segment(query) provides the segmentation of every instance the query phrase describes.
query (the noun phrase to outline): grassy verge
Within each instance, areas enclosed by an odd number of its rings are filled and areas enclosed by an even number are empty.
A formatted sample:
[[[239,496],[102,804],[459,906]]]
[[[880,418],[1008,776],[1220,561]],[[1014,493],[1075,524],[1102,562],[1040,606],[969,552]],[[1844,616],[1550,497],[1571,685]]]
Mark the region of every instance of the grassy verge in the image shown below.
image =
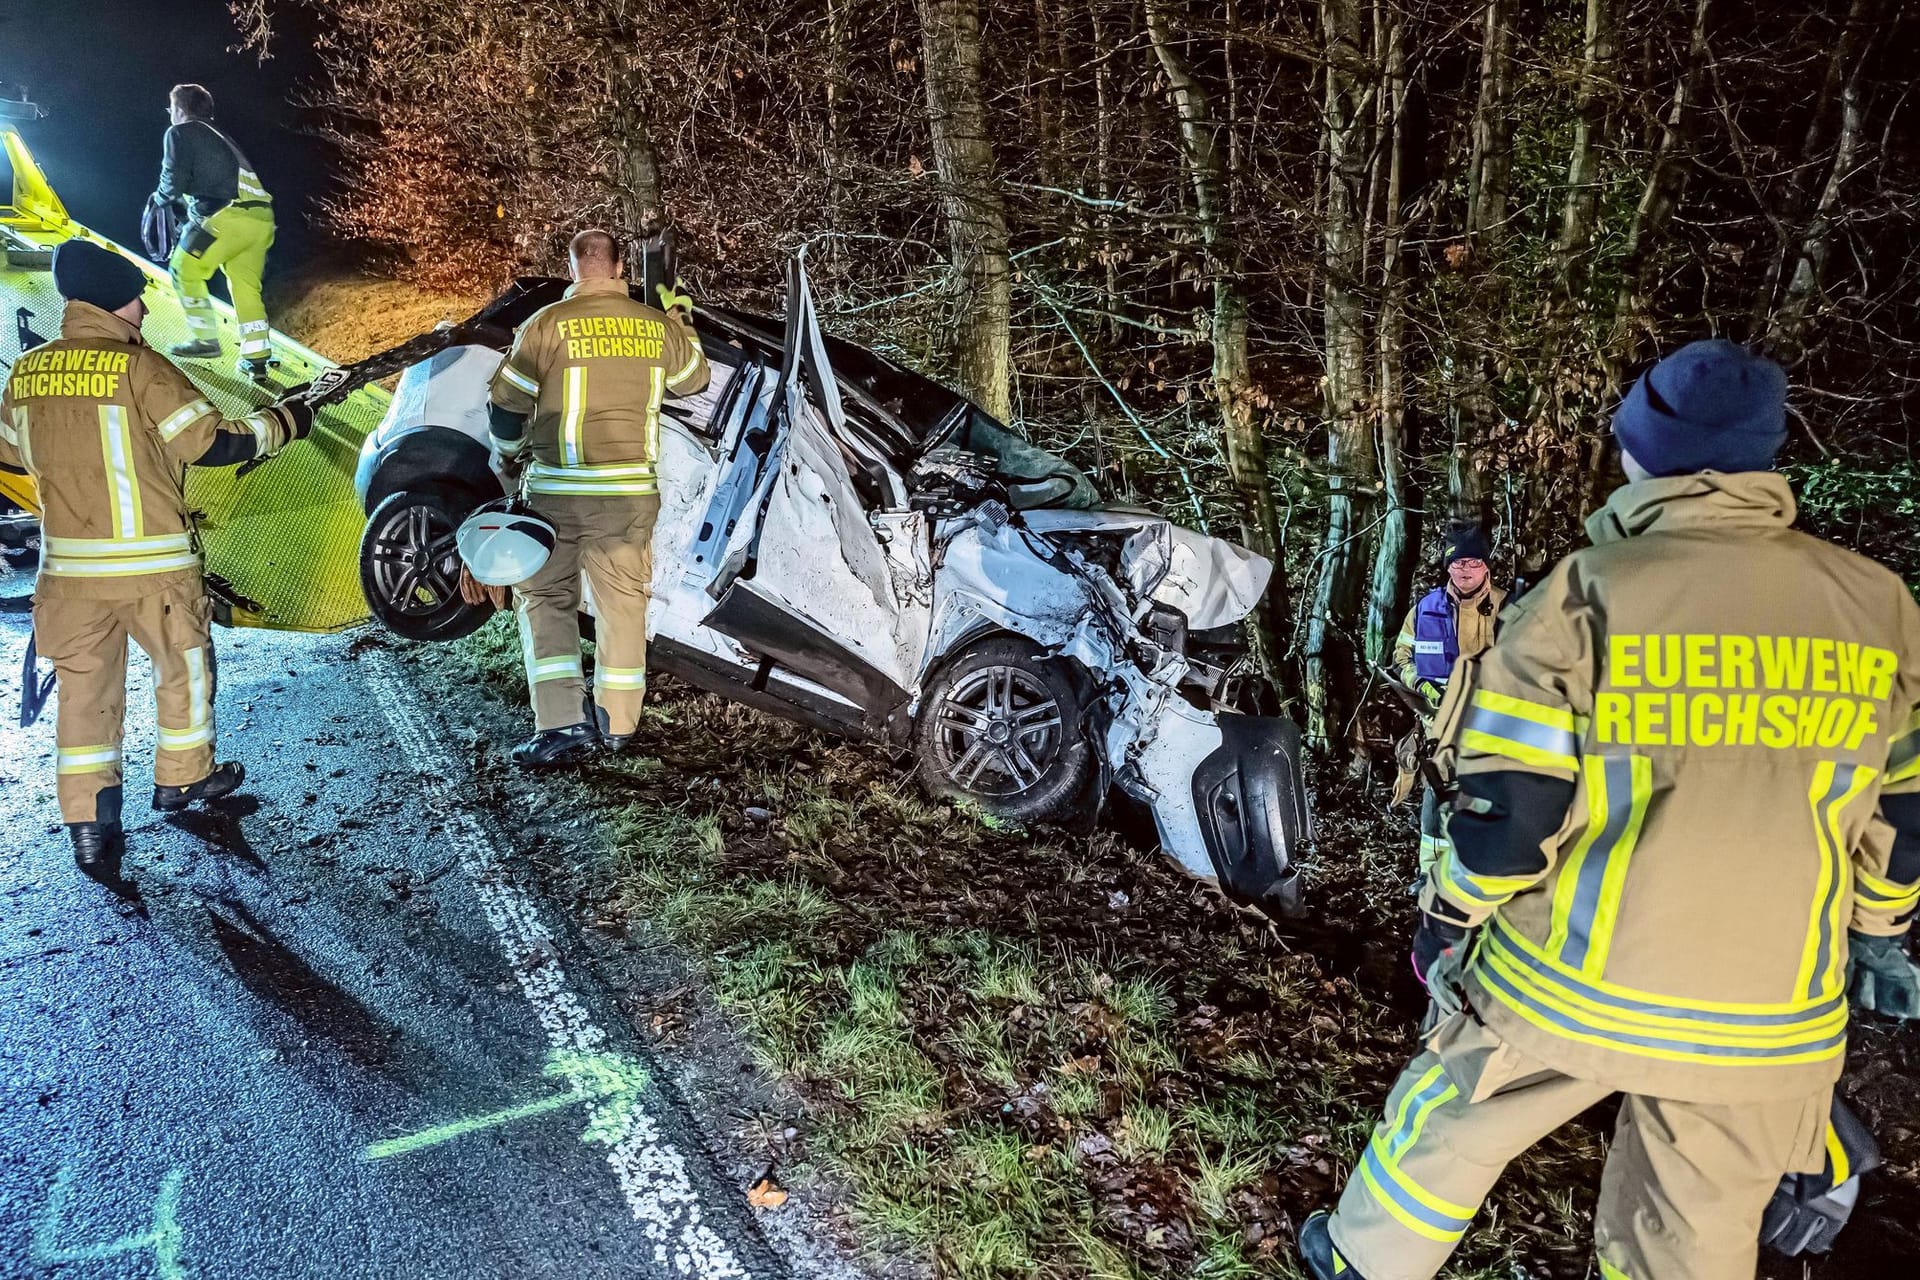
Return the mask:
[[[1342,818],[1370,808],[1358,795],[1323,795],[1318,903],[1328,923],[1283,938],[1224,909],[1172,869],[1103,833],[1086,839],[998,830],[923,797],[884,757],[660,680],[633,754],[582,775],[605,855],[584,873],[601,909],[640,918],[702,960],[716,1000],[743,1025],[762,1068],[791,1082],[808,1101],[812,1124],[788,1180],[824,1179],[842,1188],[869,1237],[957,1276],[1291,1276],[1293,1225],[1335,1193],[1411,1043],[1416,994],[1403,972],[1406,838],[1383,820]],[[1525,1159],[1468,1241],[1457,1276],[1584,1274],[1589,1187],[1598,1181],[1595,1139],[1575,1129]],[[459,647],[486,695],[517,703],[523,695],[511,628],[498,621]]]

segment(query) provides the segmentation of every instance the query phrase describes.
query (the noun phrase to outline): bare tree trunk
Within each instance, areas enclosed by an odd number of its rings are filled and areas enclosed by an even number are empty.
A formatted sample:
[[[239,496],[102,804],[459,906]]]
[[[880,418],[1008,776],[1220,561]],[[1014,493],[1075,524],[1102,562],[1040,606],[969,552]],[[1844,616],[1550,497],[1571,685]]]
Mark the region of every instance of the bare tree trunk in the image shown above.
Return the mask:
[[[1498,231],[1505,220],[1511,168],[1511,123],[1508,107],[1511,85],[1511,55],[1512,35],[1509,8],[1512,0],[1486,0],[1479,91],[1472,127],[1473,152],[1469,170],[1468,229],[1469,237]]]
[[[1511,91],[1512,41],[1510,0],[1485,0],[1478,92],[1471,124],[1472,151],[1469,164],[1466,221],[1468,260],[1477,278],[1483,278],[1506,221],[1512,158]],[[1448,470],[1450,519],[1483,522],[1490,503],[1482,458],[1485,440],[1495,421],[1486,351],[1492,346],[1484,318],[1491,306],[1473,306],[1464,310],[1465,331],[1454,345],[1454,357],[1443,375],[1453,431]]]
[[[1004,420],[1011,419],[1009,330],[1011,284],[1006,216],[996,174],[983,99],[981,29],[979,0],[918,0],[922,31],[929,121],[935,159],[942,184],[942,207],[948,229],[954,309],[954,353],[957,376],[963,390],[990,413]]]
[[[1111,169],[1113,126],[1110,59],[1117,55],[1107,37],[1101,0],[1094,0],[1090,7],[1095,58],[1096,130],[1096,161],[1097,197],[1100,202],[1097,221],[1104,271],[1106,316],[1099,321],[1100,330],[1110,339],[1118,338],[1120,329],[1118,317],[1120,313],[1119,266],[1114,238],[1114,216],[1109,203],[1114,197]]]
[[[1684,178],[1680,153],[1693,100],[1695,84],[1707,57],[1707,22],[1712,0],[1695,0],[1687,60],[1680,68],[1624,243],[1620,271],[1621,281],[1614,301],[1612,334],[1601,353],[1608,397],[1626,382],[1626,372],[1638,359],[1654,263],[1651,248],[1678,201]],[[1588,507],[1597,502],[1610,459],[1607,449],[1594,451],[1584,489]]]
[[[1375,8],[1386,84],[1381,92],[1383,135],[1388,157],[1384,199],[1380,313],[1377,325],[1378,452],[1385,504],[1373,564],[1364,632],[1366,661],[1374,665],[1390,655],[1392,638],[1405,609],[1417,532],[1409,507],[1404,448],[1406,409],[1404,362],[1406,315],[1403,246],[1406,200],[1405,183],[1407,80],[1404,27],[1397,18],[1389,18]]]
[[[1324,750],[1334,744],[1354,657],[1343,639],[1351,635],[1367,562],[1357,487],[1370,487],[1375,472],[1364,305],[1361,298],[1367,177],[1370,155],[1363,19],[1356,0],[1320,0],[1327,79],[1323,110],[1323,147],[1326,157],[1326,197],[1322,233],[1325,273],[1323,316],[1329,495],[1326,539],[1308,623],[1305,650],[1308,737]]]
[[[1695,82],[1706,57],[1707,20],[1712,0],[1696,0],[1687,62],[1679,72],[1624,246],[1621,283],[1615,305],[1612,382],[1618,386],[1625,367],[1632,363],[1638,351],[1640,318],[1649,288],[1652,257],[1649,249],[1678,201],[1684,175],[1679,161],[1685,128],[1692,104]]]
[[[1607,80],[1611,74],[1613,54],[1613,0],[1587,0],[1586,28],[1577,107],[1578,115],[1568,168],[1568,193],[1557,246],[1562,280],[1569,296],[1577,295],[1583,286],[1586,248],[1591,241],[1599,198],[1599,140],[1605,136],[1608,116]]]
[[[1780,241],[1769,261],[1767,276],[1755,295],[1752,330],[1767,333],[1777,322],[1773,313],[1779,297],[1781,278],[1799,263],[1805,234],[1796,242],[1790,231],[1801,226],[1813,198],[1834,118],[1833,104],[1845,87],[1854,85],[1865,59],[1855,59],[1855,49],[1879,14],[1879,0],[1852,0],[1828,60],[1826,74],[1811,111],[1799,155],[1799,163],[1791,177],[1780,216],[1774,220]],[[1845,108],[1839,113],[1844,124]]]
[[[1291,666],[1277,650],[1278,639],[1288,633],[1290,599],[1276,509],[1257,410],[1259,392],[1252,379],[1248,355],[1248,311],[1239,276],[1241,261],[1229,206],[1231,175],[1222,166],[1209,100],[1179,49],[1175,48],[1165,0],[1145,0],[1148,34],[1168,82],[1181,126],[1182,153],[1201,231],[1212,289],[1212,383],[1242,538],[1248,546],[1273,560],[1273,576],[1264,603],[1260,642],[1268,665],[1289,697],[1297,693],[1297,683],[1288,672]]]
[[[1873,33],[1863,33],[1859,39],[1843,41],[1853,61],[1840,94],[1840,125],[1826,179],[1798,247],[1784,296],[1767,327],[1766,343],[1782,360],[1793,361],[1802,354],[1810,313],[1822,289],[1845,183],[1853,174],[1861,149],[1865,122],[1860,81],[1877,45]],[[1852,17],[1864,25],[1870,17],[1870,0],[1857,0]]]
[[[625,235],[630,243],[647,234],[651,224],[661,217],[662,205],[657,152],[643,104],[644,74],[638,67],[629,70],[621,80],[618,115],[615,122],[619,188],[617,193]],[[628,252],[629,265],[637,271],[639,263],[638,255]]]

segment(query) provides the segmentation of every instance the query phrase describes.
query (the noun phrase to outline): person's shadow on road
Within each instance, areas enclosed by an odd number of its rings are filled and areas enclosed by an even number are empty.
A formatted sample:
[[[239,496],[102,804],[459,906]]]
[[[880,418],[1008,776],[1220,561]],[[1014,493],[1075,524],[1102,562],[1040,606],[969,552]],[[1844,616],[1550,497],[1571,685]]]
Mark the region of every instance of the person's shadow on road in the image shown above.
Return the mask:
[[[400,1031],[319,972],[288,947],[244,905],[232,899],[205,904],[213,936],[241,984],[258,997],[286,1014],[312,1035],[334,1045],[353,1060],[365,1066],[381,1066],[392,1062]]]
[[[242,820],[256,815],[261,806],[258,797],[243,794],[230,796],[208,802],[204,808],[170,814],[163,820],[169,825],[197,838],[214,851],[231,854],[258,871],[267,871],[267,864],[253,848],[245,832]]]

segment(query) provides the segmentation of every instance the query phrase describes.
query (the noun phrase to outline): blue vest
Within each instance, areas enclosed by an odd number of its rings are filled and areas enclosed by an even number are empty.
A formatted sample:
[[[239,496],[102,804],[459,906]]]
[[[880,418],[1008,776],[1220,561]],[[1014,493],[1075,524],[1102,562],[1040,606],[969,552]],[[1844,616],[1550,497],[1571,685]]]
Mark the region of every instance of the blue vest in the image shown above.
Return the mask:
[[[1432,590],[1418,602],[1415,619],[1414,660],[1418,679],[1443,685],[1448,681],[1459,653],[1455,605],[1444,585]]]

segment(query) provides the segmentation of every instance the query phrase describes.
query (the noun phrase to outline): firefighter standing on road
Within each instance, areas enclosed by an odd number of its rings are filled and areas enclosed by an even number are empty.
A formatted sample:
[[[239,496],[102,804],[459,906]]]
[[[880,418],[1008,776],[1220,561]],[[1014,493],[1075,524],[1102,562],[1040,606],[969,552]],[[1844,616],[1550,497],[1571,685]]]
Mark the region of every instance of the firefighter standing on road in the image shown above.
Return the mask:
[[[158,736],[153,807],[166,812],[230,793],[245,777],[239,763],[213,764],[215,667],[200,559],[182,489],[186,466],[228,466],[271,454],[309,432],[312,413],[295,399],[231,423],[223,418],[178,369],[142,342],[144,272],[126,258],[83,239],[60,244],[53,257],[54,280],[66,303],[59,339],[24,353],[14,364],[0,403],[0,467],[33,476],[42,512],[43,556],[35,592],[34,636],[58,672],[57,792],[81,869],[117,880],[122,788],[121,749],[128,635],[150,655],[155,673]]]
[[[661,311],[631,298],[613,236],[592,229],[578,234],[569,246],[573,283],[562,300],[538,312],[522,325],[491,387],[493,446],[509,466],[525,465],[524,489],[531,507],[554,526],[557,540],[543,569],[518,587],[516,605],[537,732],[512,752],[513,761],[529,768],[559,764],[604,746],[617,750],[636,729],[645,691],[646,612],[650,596],[652,530],[658,510],[659,417],[665,396],[697,393],[709,383],[709,369],[689,320],[690,301],[660,285]],[[597,609],[596,664],[591,705],[586,699],[578,624],[583,569]]]
[[[1451,718],[1438,715],[1457,659],[1475,659],[1492,644],[1495,620],[1507,594],[1492,583],[1488,560],[1491,550],[1487,535],[1476,525],[1460,525],[1450,532],[1443,549],[1443,565],[1448,580],[1425,595],[1410,611],[1394,646],[1394,664],[1402,682],[1425,699],[1433,712],[1413,729],[1423,740],[1431,737],[1435,725]],[[1430,781],[1424,782],[1420,818],[1419,872],[1425,876],[1447,845],[1441,800]],[[1393,797],[1396,805],[1405,800],[1415,784],[1419,773],[1403,769]],[[1403,760],[1421,758],[1423,742],[1416,740],[1412,750],[1401,751]]]
[[[262,279],[275,228],[271,198],[239,147],[213,124],[214,104],[211,94],[197,83],[174,86],[169,98],[170,127],[165,135],[163,164],[157,189],[151,198],[155,203],[188,202],[189,219],[168,264],[192,339],[170,349],[175,359],[217,358],[220,354],[220,324],[207,288],[216,271],[226,275],[239,332],[239,370],[258,381],[269,376],[271,353],[270,331],[262,294]]]
[[[1902,581],[1878,564],[1791,529],[1796,504],[1788,482],[1768,470],[1784,435],[1785,377],[1773,362],[1715,340],[1686,346],[1637,381],[1613,419],[1630,479],[1587,524],[1594,545],[1565,559],[1512,610],[1478,667],[1457,735],[1461,796],[1450,825],[1451,844],[1423,893],[1414,964],[1446,1016],[1396,1084],[1336,1212],[1302,1224],[1301,1256],[1318,1280],[1425,1280],[1440,1270],[1509,1160],[1605,1097],[1624,1093],[1594,1218],[1599,1274],[1609,1280],[1752,1280],[1763,1210],[1784,1172],[1821,1170],[1832,1090],[1844,1062],[1849,989],[1858,1008],[1908,1018],[1920,1011],[1920,983],[1900,947],[1920,895],[1920,616]]]

